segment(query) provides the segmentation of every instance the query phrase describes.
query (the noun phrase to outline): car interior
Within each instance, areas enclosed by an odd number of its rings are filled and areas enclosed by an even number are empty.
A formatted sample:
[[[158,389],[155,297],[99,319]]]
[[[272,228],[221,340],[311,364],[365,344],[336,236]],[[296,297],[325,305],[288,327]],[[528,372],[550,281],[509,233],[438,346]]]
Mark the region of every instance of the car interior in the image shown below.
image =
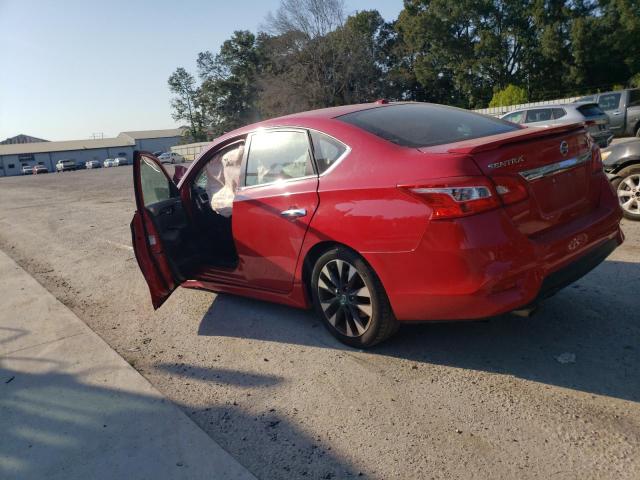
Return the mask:
[[[140,178],[144,205],[154,224],[175,278],[179,283],[191,277],[199,270],[210,268],[235,268],[238,260],[231,229],[231,215],[234,193],[239,181],[240,165],[244,148],[244,142],[239,142],[225,148],[211,158],[198,174],[192,187],[193,219],[188,216],[174,183],[169,181],[160,165],[143,155],[140,162]]]
[[[232,233],[232,209],[236,191],[239,186],[241,166],[244,150],[244,140],[228,146],[214,155],[205,165],[198,174],[192,186],[192,192],[194,220],[194,227],[197,231],[196,235],[206,244],[206,249],[209,253],[208,263],[218,266],[232,268],[236,266],[238,259]]]
[[[214,154],[196,174],[190,189],[192,204],[190,210],[193,215],[188,215],[174,183],[168,180],[161,165],[143,155],[140,164],[140,174],[144,205],[153,221],[176,279],[180,281],[204,274],[211,268],[235,269],[239,260],[232,231],[232,211],[235,194],[240,184],[241,167],[245,149],[245,139],[227,145]],[[267,133],[251,135],[251,156],[247,161],[245,186],[262,185],[278,181],[315,175],[306,132],[295,131],[274,131]],[[347,149],[344,145],[324,135],[313,133],[313,140],[321,171],[326,169]]]

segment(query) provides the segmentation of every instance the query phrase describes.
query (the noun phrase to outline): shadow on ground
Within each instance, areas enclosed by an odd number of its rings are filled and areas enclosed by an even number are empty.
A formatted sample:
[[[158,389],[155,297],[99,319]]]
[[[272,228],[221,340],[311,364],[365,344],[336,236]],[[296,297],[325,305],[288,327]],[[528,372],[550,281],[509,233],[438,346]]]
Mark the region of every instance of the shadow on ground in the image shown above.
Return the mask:
[[[171,449],[170,459],[157,449],[159,435],[168,443],[180,441],[172,423],[163,424],[162,420],[166,407],[162,398],[134,394],[106,387],[82,384],[80,376],[60,373],[28,373],[0,367],[0,479],[55,479],[78,478],[104,479],[123,478],[157,478],[160,470],[162,478],[191,478],[188,451],[198,446],[184,445]],[[269,441],[285,438],[300,450],[316,448],[313,439],[282,418],[273,410],[255,417],[256,435],[260,434],[265,442],[251,442],[252,453],[268,463],[274,449],[268,445]],[[227,426],[236,423],[254,423],[254,416],[233,405],[210,405],[198,412],[206,416],[207,423],[216,424],[214,430],[224,431]],[[355,469],[329,452],[316,451],[328,478],[348,476]],[[240,372],[210,370],[197,372],[198,377],[205,373],[214,377],[219,382],[229,381],[233,383],[245,376]],[[271,377],[261,377],[253,374],[246,385],[267,386],[277,384],[279,379]],[[27,362],[43,360],[24,357],[4,357],[4,360]],[[299,478],[307,473],[291,469],[291,478]],[[191,406],[176,404],[186,411],[192,411]],[[147,430],[148,425],[153,425],[153,431]]]
[[[524,319],[509,315],[492,318],[487,322],[448,322],[405,325],[394,338],[370,350],[371,354],[407,359],[411,361],[498,373],[552,385],[640,402],[640,323],[637,316],[640,311],[640,264],[624,262],[607,261],[585,277],[546,301],[537,315]],[[199,335],[246,338],[334,349],[348,349],[331,337],[313,313],[229,295],[218,295],[199,325]],[[557,357],[564,353],[576,354],[576,363],[561,364]]]

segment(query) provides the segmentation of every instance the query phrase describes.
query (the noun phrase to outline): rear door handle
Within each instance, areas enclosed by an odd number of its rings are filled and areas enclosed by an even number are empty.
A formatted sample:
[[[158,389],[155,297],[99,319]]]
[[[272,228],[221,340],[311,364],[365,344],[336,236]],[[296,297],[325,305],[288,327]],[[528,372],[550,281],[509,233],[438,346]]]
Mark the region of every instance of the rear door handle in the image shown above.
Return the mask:
[[[295,209],[290,209],[280,212],[280,215],[287,218],[291,218],[302,217],[307,215],[307,213],[306,209],[299,209],[293,208]]]

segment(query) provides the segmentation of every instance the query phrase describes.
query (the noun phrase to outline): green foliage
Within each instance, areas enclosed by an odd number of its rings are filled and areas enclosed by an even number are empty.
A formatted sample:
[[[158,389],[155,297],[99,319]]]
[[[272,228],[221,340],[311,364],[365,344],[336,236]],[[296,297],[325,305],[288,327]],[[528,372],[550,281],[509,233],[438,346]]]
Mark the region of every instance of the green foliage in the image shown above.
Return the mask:
[[[640,1],[633,0],[406,0],[397,20],[386,22],[376,10],[361,11],[347,17],[342,0],[281,0],[280,8],[266,19],[266,33],[236,31],[216,52],[201,52],[197,59],[199,83],[184,69],[177,69],[169,80],[174,118],[188,121],[193,138],[203,137],[205,129],[214,136],[257,120],[307,109],[370,101],[377,99],[429,101],[469,108],[480,108],[489,105],[505,105],[605,91],[621,85],[640,85]]]
[[[489,107],[498,107],[516,105],[525,103],[528,101],[527,94],[524,88],[509,84],[507,87],[501,90],[497,90],[494,94],[489,104]]]
[[[174,96],[171,102],[174,120],[184,120],[189,122],[189,129],[191,137],[196,141],[204,139],[203,122],[203,118],[200,106],[198,100],[198,91],[194,77],[183,68],[179,67],[168,79],[168,84],[171,92]]]

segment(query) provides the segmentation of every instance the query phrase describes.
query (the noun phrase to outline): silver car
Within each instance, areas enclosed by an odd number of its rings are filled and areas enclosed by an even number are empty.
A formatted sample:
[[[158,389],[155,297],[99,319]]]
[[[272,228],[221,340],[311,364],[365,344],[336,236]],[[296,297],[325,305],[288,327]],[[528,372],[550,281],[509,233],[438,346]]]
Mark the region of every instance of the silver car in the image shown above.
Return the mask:
[[[538,126],[542,127],[567,123],[573,123],[584,122],[587,130],[596,143],[601,147],[607,147],[613,138],[613,134],[609,128],[609,118],[603,110],[595,102],[575,102],[577,103],[530,107],[516,110],[508,113],[500,117],[501,119],[528,126]]]

